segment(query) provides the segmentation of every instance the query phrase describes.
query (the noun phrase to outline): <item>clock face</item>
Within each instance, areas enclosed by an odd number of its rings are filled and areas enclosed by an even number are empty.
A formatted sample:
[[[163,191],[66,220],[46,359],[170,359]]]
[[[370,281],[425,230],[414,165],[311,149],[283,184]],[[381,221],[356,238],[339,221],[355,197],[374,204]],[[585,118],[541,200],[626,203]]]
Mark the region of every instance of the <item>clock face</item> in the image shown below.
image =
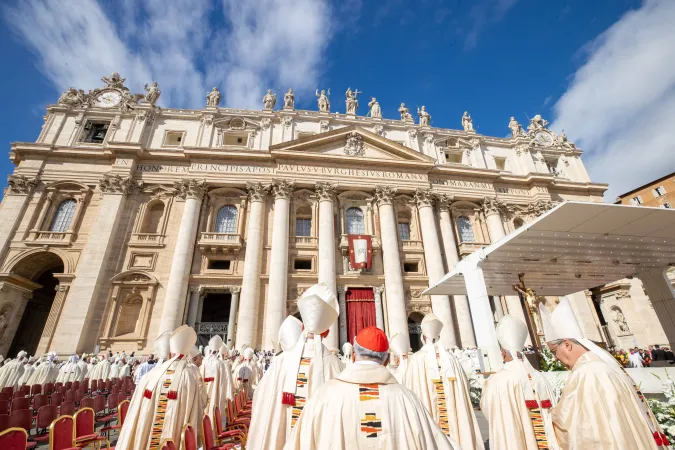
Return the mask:
[[[547,146],[551,145],[553,140],[549,134],[540,132],[535,135],[534,140],[536,142],[541,145],[543,145]]]
[[[99,95],[97,99],[98,106],[104,108],[108,108],[116,106],[120,103],[121,99],[121,95],[117,92],[113,91],[108,91]]]

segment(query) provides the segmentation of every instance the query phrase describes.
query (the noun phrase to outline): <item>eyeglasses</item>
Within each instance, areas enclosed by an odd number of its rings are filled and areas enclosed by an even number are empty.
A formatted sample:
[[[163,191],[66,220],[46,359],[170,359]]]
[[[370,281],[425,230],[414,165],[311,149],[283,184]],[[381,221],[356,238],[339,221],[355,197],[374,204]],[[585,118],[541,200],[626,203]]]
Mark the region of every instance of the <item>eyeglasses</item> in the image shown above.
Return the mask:
[[[556,346],[554,347],[556,348],[552,348],[551,351],[553,355],[553,356],[557,358],[557,352],[558,348],[562,345],[562,342]]]

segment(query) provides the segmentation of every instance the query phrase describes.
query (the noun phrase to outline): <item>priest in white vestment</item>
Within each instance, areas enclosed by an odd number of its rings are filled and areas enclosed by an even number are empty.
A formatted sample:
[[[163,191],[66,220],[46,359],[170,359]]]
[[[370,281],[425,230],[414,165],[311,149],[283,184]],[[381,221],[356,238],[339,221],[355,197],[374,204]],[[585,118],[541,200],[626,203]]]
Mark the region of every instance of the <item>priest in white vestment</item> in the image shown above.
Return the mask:
[[[34,372],[38,363],[33,360],[35,359],[31,356],[25,361],[24,366],[24,373],[18,381],[18,386],[27,385],[30,378]]]
[[[26,352],[22,350],[18,353],[17,358],[5,363],[0,372],[0,388],[10,387],[17,388],[19,379],[22,377],[25,369],[24,364],[28,356]]]
[[[202,353],[196,345],[193,345],[190,351],[189,355],[190,357],[188,366],[193,370],[198,381],[201,399],[201,403],[206,406],[208,399],[208,395],[207,391],[206,384],[201,374],[200,370],[203,360]]]
[[[555,450],[559,449],[553,428],[551,417],[551,408],[557,403],[551,385],[544,376],[533,368],[522,353],[528,334],[527,325],[520,320],[505,314],[499,322],[496,330],[504,362],[503,368],[488,379],[483,386],[481,401],[481,408],[488,421],[489,427],[489,444],[491,448],[507,450],[531,450],[544,449]]]
[[[29,379],[27,384],[31,386],[37,384],[44,385],[48,383],[54,383],[58,375],[59,371],[55,362],[58,358],[57,354],[54,351],[42,356],[41,361]]]
[[[81,369],[78,365],[79,358],[77,355],[73,355],[69,358],[68,362],[59,369],[59,374],[56,381],[64,384],[68,382],[81,381]]]
[[[415,394],[400,384],[385,367],[389,358],[389,344],[385,333],[373,326],[361,330],[354,340],[354,362],[334,379],[327,382],[319,388],[305,406],[294,430],[286,445],[284,450],[333,450],[371,449],[394,450],[451,449],[458,448],[441,430]]]
[[[175,330],[170,339],[171,358],[142,378],[133,395],[126,418],[117,441],[116,450],[137,450],[158,449],[161,442],[165,439],[170,439],[181,449],[185,448],[181,438],[182,429],[188,424],[192,424],[200,442],[202,442],[201,423],[205,406],[200,395],[199,381],[194,370],[189,367],[189,353],[197,338],[195,331],[186,324]]]
[[[347,342],[345,342],[342,347],[343,351],[343,355],[341,359],[343,363],[343,364],[348,365],[352,363],[352,359],[353,347],[351,343]]]
[[[388,368],[397,381],[402,384],[404,376],[408,366],[409,342],[407,337],[400,333],[396,333],[389,341],[390,352],[391,354]]]
[[[438,342],[444,324],[431,312],[425,316],[422,322],[422,339],[424,343],[423,347],[409,358],[408,367],[404,377],[404,385],[417,395],[445,434],[455,441],[462,450],[484,450],[483,442],[469,394],[468,379],[461,365],[452,354],[448,351]]]
[[[206,349],[206,357],[200,369],[200,372],[205,384],[207,392],[207,400],[205,413],[209,416],[214,427],[216,423],[215,408],[218,407],[221,413],[221,418],[225,418],[227,410],[227,397],[226,392],[228,383],[231,384],[231,377],[225,364],[219,357],[220,351],[223,344],[223,340],[219,335],[215,335],[210,339]]]
[[[555,357],[572,370],[557,404],[552,411],[553,426],[562,449],[592,449],[596,450],[613,449],[639,450],[665,448],[670,444],[655,419],[643,395],[630,377],[610,354],[591,341],[585,338],[568,299],[564,298],[552,313],[541,303],[539,308],[547,344]]]
[[[83,352],[82,356],[78,362],[78,366],[80,367],[82,380],[79,381],[81,381],[85,379],[85,378],[89,378],[88,374],[89,368],[89,357],[90,356]]]
[[[304,326],[304,330],[296,342],[289,348],[284,348],[284,339],[280,338],[284,351],[276,357],[273,363],[255,394],[252,407],[252,417],[246,446],[248,450],[281,450],[307,401],[320,386],[340,373],[344,366],[338,357],[330,352],[322,342],[330,327],[338,316],[339,308],[336,296],[325,284],[321,283],[307,289],[297,302]]]
[[[223,362],[225,369],[222,382],[224,386],[225,397],[227,400],[234,401],[234,397],[236,392],[233,373],[232,366],[230,358],[231,351],[227,345],[223,343],[220,349],[220,354],[219,359]],[[222,416],[225,416],[224,411]]]

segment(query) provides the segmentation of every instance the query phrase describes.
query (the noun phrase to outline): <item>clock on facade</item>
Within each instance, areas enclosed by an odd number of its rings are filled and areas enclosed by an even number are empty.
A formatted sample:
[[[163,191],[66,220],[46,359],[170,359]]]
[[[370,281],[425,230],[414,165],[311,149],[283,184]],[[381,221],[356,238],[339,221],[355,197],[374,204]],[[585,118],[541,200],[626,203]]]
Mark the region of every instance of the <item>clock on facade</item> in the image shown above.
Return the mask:
[[[553,140],[551,136],[547,133],[543,132],[538,132],[540,133],[535,134],[534,139],[535,142],[541,145],[548,146],[552,144]]]
[[[115,91],[107,91],[100,94],[97,98],[97,106],[104,108],[110,108],[116,106],[120,103],[121,99],[121,94]]]

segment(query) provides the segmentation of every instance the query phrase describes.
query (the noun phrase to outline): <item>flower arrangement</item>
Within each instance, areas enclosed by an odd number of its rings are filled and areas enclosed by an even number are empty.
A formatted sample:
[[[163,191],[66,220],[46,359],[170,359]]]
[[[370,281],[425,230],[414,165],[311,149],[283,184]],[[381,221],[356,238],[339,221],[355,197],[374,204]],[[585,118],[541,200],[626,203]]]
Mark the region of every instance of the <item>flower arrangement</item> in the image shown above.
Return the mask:
[[[541,353],[540,359],[541,371],[546,372],[567,371],[567,368],[558,360],[557,360],[553,354],[547,346],[543,346]]]
[[[482,380],[480,379],[481,375],[480,375],[475,371],[465,371],[469,385],[469,389],[470,399],[474,407],[480,407],[480,403],[482,394]]]
[[[653,375],[662,381],[662,391],[666,399],[665,403],[653,398],[648,398],[648,403],[657,421],[671,442],[675,442],[675,381],[671,379],[670,375],[666,371],[666,378],[665,380],[654,373]]]

